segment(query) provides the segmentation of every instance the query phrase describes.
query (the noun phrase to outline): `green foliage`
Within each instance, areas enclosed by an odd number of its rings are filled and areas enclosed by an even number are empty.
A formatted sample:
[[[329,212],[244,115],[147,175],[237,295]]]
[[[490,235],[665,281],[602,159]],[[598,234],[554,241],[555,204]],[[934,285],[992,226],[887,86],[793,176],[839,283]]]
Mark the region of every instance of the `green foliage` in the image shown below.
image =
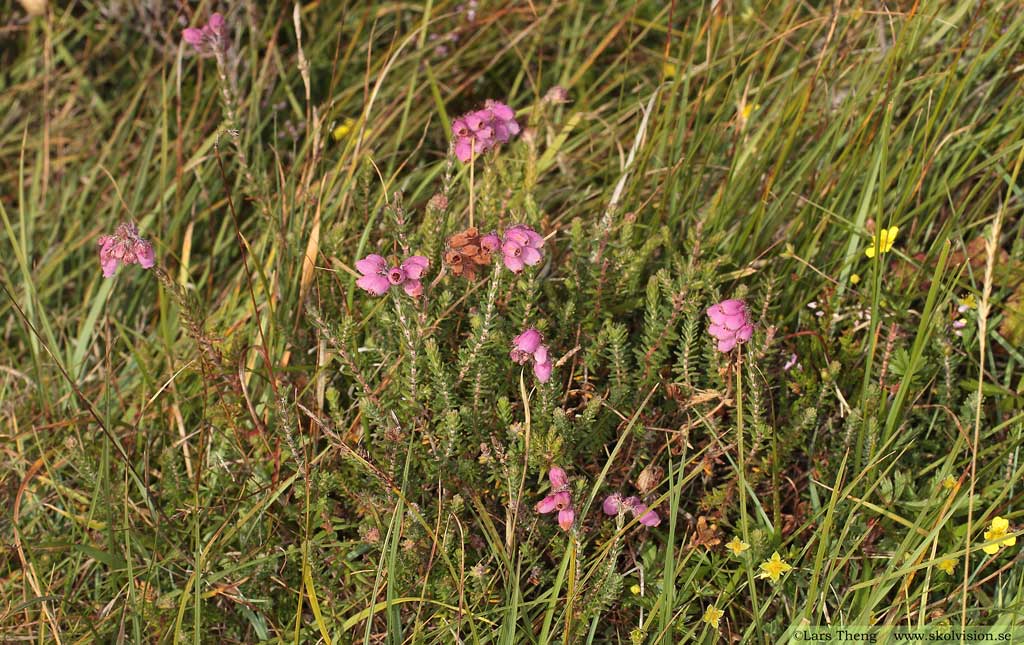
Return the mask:
[[[1019,192],[1024,119],[1018,111],[1024,14],[1016,3],[919,3],[906,12],[740,0],[729,3],[546,3],[311,4],[243,3],[226,8],[231,48],[210,58],[180,46],[179,16],[167,6],[52,5],[44,18],[15,18],[0,56],[0,238],[0,417],[0,485],[13,510],[1,523],[9,556],[0,571],[0,640],[190,642],[776,642],[795,625],[1016,624],[1024,587],[1010,547],[986,556],[978,546],[996,514],[1018,527],[1024,357],[1019,349],[1024,222]],[[513,275],[496,255],[473,281],[443,263],[448,237],[472,225],[496,233],[522,222],[545,236],[542,262]],[[468,166],[451,155],[448,123],[490,97],[515,107],[524,132]],[[94,239],[124,219],[134,219],[158,251],[153,272],[125,265],[113,280],[100,278]],[[431,259],[419,299],[396,288],[377,298],[357,288],[355,262],[372,252],[395,264],[415,253]],[[706,308],[726,298],[744,298],[756,327],[753,339],[724,355],[708,335]],[[510,357],[512,339],[529,326],[541,330],[554,367],[547,383]],[[565,469],[576,515],[567,532],[535,505],[553,492],[548,470]],[[606,516],[601,503],[611,493],[637,497],[660,514],[660,526],[643,527],[630,512]],[[894,249],[869,260],[863,252],[881,226],[900,228]],[[756,575],[775,551],[795,568],[775,583]],[[700,620],[711,604],[726,612],[717,631]],[[724,546],[735,536],[751,546],[738,556]]]

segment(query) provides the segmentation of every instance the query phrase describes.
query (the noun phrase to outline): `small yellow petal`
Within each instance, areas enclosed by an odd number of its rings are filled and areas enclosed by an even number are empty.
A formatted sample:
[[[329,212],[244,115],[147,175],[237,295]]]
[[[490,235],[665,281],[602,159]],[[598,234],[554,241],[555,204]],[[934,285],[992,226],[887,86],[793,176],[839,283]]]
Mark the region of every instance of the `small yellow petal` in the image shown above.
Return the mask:
[[[985,546],[982,548],[983,552],[987,554],[992,555],[996,554],[999,550],[999,546],[996,544],[991,544]]]
[[[850,276],[850,282],[855,285],[859,283],[861,281],[861,277],[859,276],[860,275],[855,273]]]
[[[733,555],[738,556],[750,548],[749,544],[741,540],[738,536],[734,536],[731,541],[726,544],[726,547],[732,551]]]
[[[782,560],[777,550],[768,561],[761,563],[759,577],[764,578],[768,578],[775,582],[779,580],[782,574],[792,570],[792,566]]]
[[[718,629],[720,620],[725,612],[712,605],[707,608],[702,618],[703,622],[712,626],[713,628]]]
[[[899,228],[895,226],[885,229],[880,229],[877,234],[872,239],[872,244],[865,251],[865,255],[869,258],[873,258],[878,253],[884,254],[890,252],[894,244]]]
[[[941,561],[936,567],[941,571],[942,571],[948,575],[953,575],[957,562],[953,559],[948,558]]]
[[[334,128],[332,135],[335,141],[339,141],[349,135],[352,131],[355,125],[354,119],[346,117],[343,122]]]

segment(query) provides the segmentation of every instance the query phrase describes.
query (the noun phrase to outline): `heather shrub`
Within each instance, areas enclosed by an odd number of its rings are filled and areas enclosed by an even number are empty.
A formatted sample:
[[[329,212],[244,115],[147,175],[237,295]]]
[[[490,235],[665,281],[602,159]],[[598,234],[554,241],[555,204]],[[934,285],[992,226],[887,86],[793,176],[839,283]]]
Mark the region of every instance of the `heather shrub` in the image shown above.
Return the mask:
[[[1014,112],[1024,14],[1007,2],[965,11],[932,1],[897,10],[765,4],[474,3],[417,5],[230,3],[52,6],[11,23],[17,48],[0,50],[0,88],[12,107],[0,145],[0,214],[4,228],[0,409],[7,424],[0,481],[9,497],[0,635],[11,640],[174,642],[788,642],[818,628],[856,629],[884,641],[893,629],[979,629],[996,638],[1017,627],[1022,365],[1021,116]]]

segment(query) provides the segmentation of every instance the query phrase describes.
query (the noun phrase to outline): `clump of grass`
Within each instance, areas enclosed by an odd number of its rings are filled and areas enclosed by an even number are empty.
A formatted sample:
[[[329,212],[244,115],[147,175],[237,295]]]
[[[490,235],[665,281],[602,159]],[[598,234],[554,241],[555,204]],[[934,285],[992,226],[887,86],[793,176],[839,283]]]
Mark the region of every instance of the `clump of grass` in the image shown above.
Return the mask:
[[[14,9],[0,53],[0,221],[7,250],[0,262],[2,485],[13,511],[1,522],[7,557],[0,573],[0,634],[5,640],[515,642],[773,642],[804,626],[1016,626],[1021,586],[1016,538],[1022,434],[1021,241],[1019,72],[1024,15],[1014,3],[919,3],[903,11],[736,1],[708,6],[493,3],[224,5],[225,29],[209,52],[182,43],[182,28],[206,24],[212,8],[56,7],[33,19]],[[155,251],[154,271],[128,265],[104,279],[95,242],[122,221],[134,221]],[[741,299],[753,333],[708,328],[708,306]],[[518,133],[501,118],[469,123],[490,98],[511,106]]]

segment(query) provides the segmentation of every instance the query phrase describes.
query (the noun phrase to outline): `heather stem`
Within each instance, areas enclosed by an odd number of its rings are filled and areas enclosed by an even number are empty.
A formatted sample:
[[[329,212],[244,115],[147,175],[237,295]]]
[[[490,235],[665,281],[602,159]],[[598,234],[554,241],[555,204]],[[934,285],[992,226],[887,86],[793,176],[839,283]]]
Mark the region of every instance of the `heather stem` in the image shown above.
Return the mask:
[[[418,356],[416,339],[413,334],[408,320],[405,315],[400,299],[396,298],[394,301],[396,314],[400,323],[400,326],[408,348],[409,372],[409,380],[406,397],[415,410],[418,399],[418,377],[417,366]]]
[[[495,263],[491,276],[491,281],[486,304],[483,321],[475,343],[467,359],[460,369],[457,382],[462,382],[467,374],[471,366],[475,364],[477,356],[482,348],[488,337],[494,313],[498,288],[501,281],[501,263]]]

